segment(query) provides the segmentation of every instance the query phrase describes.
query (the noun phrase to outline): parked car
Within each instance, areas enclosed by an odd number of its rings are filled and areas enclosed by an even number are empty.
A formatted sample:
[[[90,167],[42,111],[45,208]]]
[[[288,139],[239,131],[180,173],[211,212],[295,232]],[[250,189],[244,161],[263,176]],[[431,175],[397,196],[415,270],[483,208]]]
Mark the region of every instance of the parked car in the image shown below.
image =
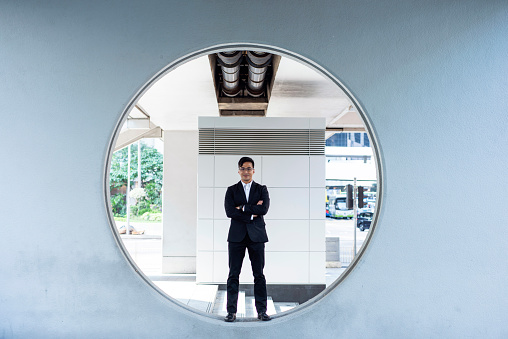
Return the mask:
[[[357,219],[357,227],[361,230],[359,231],[363,231],[367,229],[370,229],[370,227],[372,220],[373,216],[373,212],[360,212]]]

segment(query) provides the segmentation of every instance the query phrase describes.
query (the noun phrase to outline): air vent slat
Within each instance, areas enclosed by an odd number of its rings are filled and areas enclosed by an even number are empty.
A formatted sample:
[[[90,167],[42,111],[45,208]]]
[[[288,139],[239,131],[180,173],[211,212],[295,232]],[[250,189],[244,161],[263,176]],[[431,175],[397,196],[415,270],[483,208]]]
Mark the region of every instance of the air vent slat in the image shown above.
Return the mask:
[[[199,130],[199,154],[241,155],[324,155],[325,143],[325,130],[293,129],[223,129],[203,128]]]

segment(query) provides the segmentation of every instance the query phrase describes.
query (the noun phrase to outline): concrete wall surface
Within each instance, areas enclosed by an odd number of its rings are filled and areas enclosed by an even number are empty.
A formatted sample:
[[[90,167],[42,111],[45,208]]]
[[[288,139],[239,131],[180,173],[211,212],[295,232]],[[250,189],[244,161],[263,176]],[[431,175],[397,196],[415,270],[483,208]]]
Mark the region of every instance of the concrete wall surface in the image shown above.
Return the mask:
[[[0,255],[0,338],[286,338],[502,338],[508,336],[508,279],[506,222],[508,158],[500,152],[508,146],[507,122],[508,100],[508,1],[329,1],[305,2],[171,1],[46,2],[0,1],[0,152],[2,185]],[[352,272],[327,296],[299,310],[266,323],[252,322],[229,324],[188,311],[151,288],[125,259],[109,224],[104,201],[104,170],[110,139],[125,107],[149,79],[177,59],[207,47],[235,42],[264,44],[295,53],[322,66],[345,85],[359,101],[374,130],[381,151],[383,171],[383,201],[371,243]]]

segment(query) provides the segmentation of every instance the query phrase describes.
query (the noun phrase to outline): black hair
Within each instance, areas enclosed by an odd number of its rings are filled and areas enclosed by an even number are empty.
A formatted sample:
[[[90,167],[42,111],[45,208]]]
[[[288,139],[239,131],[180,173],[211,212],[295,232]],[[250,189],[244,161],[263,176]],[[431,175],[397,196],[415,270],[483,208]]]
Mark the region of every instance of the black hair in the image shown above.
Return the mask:
[[[238,165],[238,167],[242,167],[245,162],[251,162],[252,164],[253,169],[254,167],[254,160],[252,158],[248,157],[243,157],[239,160]]]

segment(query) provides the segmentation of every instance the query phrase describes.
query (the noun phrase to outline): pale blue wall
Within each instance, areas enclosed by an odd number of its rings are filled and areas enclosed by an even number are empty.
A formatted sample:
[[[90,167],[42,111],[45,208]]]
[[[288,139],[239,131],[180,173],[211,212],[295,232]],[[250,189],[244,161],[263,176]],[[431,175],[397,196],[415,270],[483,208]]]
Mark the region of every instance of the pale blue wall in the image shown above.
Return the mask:
[[[247,338],[292,337],[395,338],[418,337],[508,337],[508,287],[506,220],[508,201],[507,159],[508,67],[508,1],[392,1],[291,2],[201,1],[144,4],[131,1],[101,3],[6,1],[0,2],[0,157],[1,161],[0,312],[0,337],[172,337]],[[357,97],[374,126],[381,147],[385,172],[384,204],[373,240],[358,266],[339,287],[322,300],[300,312],[265,323],[225,323],[186,312],[147,286],[122,256],[107,221],[103,198],[103,170],[109,139],[125,106],[137,91],[160,70],[178,58],[211,45],[233,42],[253,42],[281,47],[316,61],[342,81]]]

